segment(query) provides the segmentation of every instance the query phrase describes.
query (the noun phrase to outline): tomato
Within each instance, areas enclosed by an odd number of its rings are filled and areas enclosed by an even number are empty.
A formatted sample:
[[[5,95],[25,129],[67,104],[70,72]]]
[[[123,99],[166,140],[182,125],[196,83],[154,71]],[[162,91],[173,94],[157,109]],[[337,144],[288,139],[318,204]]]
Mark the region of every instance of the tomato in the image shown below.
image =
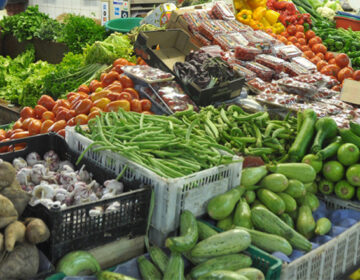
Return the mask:
[[[296,31],[299,32],[304,33],[304,26],[299,24],[297,25],[296,26]]]
[[[0,129],[0,137],[6,138],[4,137],[6,137],[5,134],[6,136],[6,131],[4,129]]]
[[[294,36],[292,36],[288,38],[288,42],[289,41],[294,44],[297,43],[298,43],[298,39]]]
[[[146,99],[141,99],[140,102],[142,110],[143,111],[150,111],[152,106],[152,104],[150,100]]]
[[[297,43],[293,44],[299,49],[301,48],[301,44],[299,42]]]
[[[127,76],[123,74],[121,75],[120,76],[120,81],[124,88],[133,88],[134,86],[134,84],[132,80]]]
[[[55,114],[51,111],[48,111],[44,112],[41,119],[43,123],[45,120],[54,120],[55,118]]]
[[[112,101],[115,101],[120,99],[120,93],[116,92],[110,92],[106,97]]]
[[[35,116],[37,119],[41,119],[42,116],[44,112],[48,111],[44,106],[40,105],[36,105],[34,108]]]
[[[105,110],[104,109],[108,103],[109,104],[111,101],[111,100],[107,98],[103,98],[99,99],[95,101],[94,101],[93,105],[101,109],[101,110]]]
[[[102,82],[103,86],[107,87],[108,86],[114,82],[114,81],[119,80],[120,80],[120,74],[115,71],[110,71],[104,78]]]
[[[90,90],[88,86],[84,84],[82,84],[82,86],[81,84],[77,90],[77,92],[83,92],[87,94],[91,93],[90,92]]]
[[[302,45],[300,48],[300,50],[304,52],[309,51],[311,51],[310,47],[307,45]]]
[[[54,103],[56,103],[52,110],[53,112],[57,110],[60,106],[61,107],[69,109],[71,105],[69,101],[64,99],[59,99]]]
[[[297,31],[296,26],[291,24],[287,27],[287,28],[286,30],[289,35],[295,35]]]
[[[25,119],[22,123],[22,127],[21,128],[25,130],[27,130],[29,126],[29,125],[34,118],[29,118]],[[17,129],[17,127],[13,127],[13,129]]]
[[[64,109],[68,109],[67,110],[69,109],[62,106],[54,106],[54,108],[52,112],[55,114],[56,117],[60,111]]]
[[[335,58],[331,58],[328,62],[330,63],[328,64],[336,64],[336,62]]]
[[[92,80],[89,85],[89,88],[90,92],[94,92],[97,88],[102,87],[103,87],[103,86],[102,82],[101,82],[97,80]]]
[[[7,137],[5,138],[9,138],[14,134],[19,132],[23,132],[25,130],[21,129],[11,129],[13,130],[9,130],[7,131],[5,136]]]
[[[323,53],[325,55],[327,51],[327,48],[322,44],[316,44],[312,46],[312,51],[317,54],[318,53]]]
[[[339,85],[335,85],[337,86],[332,87],[332,90],[340,92],[341,90],[341,86]]]
[[[88,116],[88,120],[95,118],[96,116],[100,116],[101,112],[100,114],[100,111],[95,111],[91,112]]]
[[[66,96],[67,100],[69,100],[69,102],[72,102],[68,99],[70,98],[75,95],[79,94],[79,92],[69,92]]]
[[[322,68],[326,66],[328,63],[326,61],[322,60],[320,61],[316,64],[318,72],[319,71],[320,72]]]
[[[29,125],[28,130],[30,134],[31,135],[35,135],[40,133],[42,125],[42,122],[40,120],[36,119],[35,119],[31,121]]]
[[[75,126],[76,125],[75,118],[74,116],[72,119],[71,117],[71,119],[67,121],[67,126]]]
[[[306,45],[306,40],[303,38],[298,38],[298,41],[300,45],[301,46],[298,48],[302,48],[300,47]]]
[[[128,100],[130,103],[132,99],[133,99],[130,93],[126,92],[121,92],[123,93],[120,93],[118,101],[119,100]]]
[[[47,95],[42,95],[38,101],[38,103],[36,104],[44,106],[47,110],[51,111],[54,106],[55,106],[55,102],[53,98],[51,96]]]
[[[115,66],[110,70],[113,71],[114,71],[118,73],[119,74],[123,74],[123,70],[120,68],[124,66],[122,65],[117,65]]]
[[[116,59],[113,63],[113,65],[114,67],[118,65],[125,66],[129,64],[129,63],[126,59],[122,58],[118,58],[120,59]]]
[[[67,115],[70,110],[68,109],[61,109],[61,111],[60,109],[56,115],[55,121],[58,122],[56,121],[62,120],[66,120]]]
[[[339,67],[335,64],[329,64],[329,65],[333,72],[333,76],[332,74],[333,77],[337,77],[339,71],[341,70],[340,67]]]
[[[137,91],[133,88],[126,88],[122,91],[125,92],[126,92],[130,93],[133,99],[139,99],[139,95]]]
[[[285,44],[289,43],[288,42],[287,38],[283,37],[285,36],[281,36],[277,39],[280,41]]]
[[[329,61],[330,60],[333,58],[335,58],[334,54],[331,52],[327,52],[325,55],[325,60]]]
[[[87,115],[90,111],[90,110],[93,105],[92,101],[89,99],[82,99],[84,100],[80,100],[78,104],[77,103],[74,109],[77,115],[80,114],[85,114]]]
[[[130,103],[131,105],[131,111],[137,112],[141,113],[142,111],[142,106],[140,102],[140,100],[136,99],[132,99]]]
[[[23,124],[20,119],[16,121],[13,126],[12,129],[16,129],[24,127],[23,126]],[[33,118],[28,118],[30,120]],[[27,120],[26,118],[25,122]]]
[[[104,90],[97,92],[92,93],[90,96],[91,101],[93,101],[93,102],[97,100],[102,98],[107,97],[108,94],[112,92],[109,90],[104,89]]]
[[[320,57],[323,61],[325,57],[323,53],[321,52],[320,52],[315,55],[319,57]]]
[[[124,89],[121,83],[122,82],[115,81],[115,82],[108,86],[106,89],[110,90],[111,92],[115,92],[119,93],[123,92],[123,88]]]
[[[35,113],[33,109],[30,107],[27,106],[23,108],[20,113],[20,117],[25,120],[25,119],[29,118],[33,118],[35,117]]]
[[[66,121],[67,121],[76,116],[76,114],[75,110],[69,110],[66,115]]]
[[[305,51],[304,54],[306,58],[311,59],[316,55],[311,51]]]
[[[88,120],[88,116],[84,114],[80,114],[76,116],[75,119],[75,123],[79,125],[83,125],[87,124]]]
[[[350,61],[349,58],[346,54],[342,53],[340,54],[339,54],[335,57],[335,61],[337,65],[341,68],[347,67],[348,66]]]
[[[339,82],[343,82],[345,79],[350,78],[351,78],[353,74],[351,70],[348,68],[344,68],[340,70],[337,77],[338,77]]]
[[[353,79],[357,81],[360,81],[360,70],[356,70],[353,74]]]
[[[309,40],[308,44],[312,49],[312,46],[318,44],[322,43],[322,41],[320,37],[317,36],[313,37],[313,38]]]
[[[130,102],[126,100],[118,100],[110,103],[105,107],[104,111],[107,112],[115,111],[116,112],[120,109],[118,108],[122,108],[126,111],[130,111]]]
[[[65,137],[65,133],[66,133],[65,129],[62,129],[58,131],[57,134],[63,137],[64,139]]]
[[[95,111],[103,112],[101,111],[104,111],[99,108],[95,106],[90,109],[90,113],[91,113]]]
[[[320,73],[327,76],[336,76],[336,72],[335,72],[333,67],[331,65],[327,65],[325,66],[321,69]]]
[[[318,65],[316,64],[322,60],[317,56],[315,56],[311,59],[310,60],[313,64]]]
[[[21,131],[23,132],[18,132],[11,135],[10,139],[19,139],[27,137],[31,136],[30,135],[29,131]]]
[[[308,30],[305,34],[306,40],[308,40],[308,41],[316,36],[315,32],[311,30]]]
[[[56,132],[60,130],[65,128],[66,126],[66,121],[64,120],[60,120],[56,122],[51,125],[48,130],[50,132]]]
[[[305,38],[305,34],[302,32],[297,32],[295,35],[295,37],[299,39],[300,38],[306,39]]]

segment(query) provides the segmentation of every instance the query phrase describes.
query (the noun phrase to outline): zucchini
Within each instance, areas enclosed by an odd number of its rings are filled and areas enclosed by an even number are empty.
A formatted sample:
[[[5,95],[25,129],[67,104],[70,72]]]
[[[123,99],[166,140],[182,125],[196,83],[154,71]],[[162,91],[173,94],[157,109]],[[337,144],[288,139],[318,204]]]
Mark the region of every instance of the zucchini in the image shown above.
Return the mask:
[[[245,197],[247,203],[250,204],[254,202],[256,198],[256,193],[252,190],[247,190],[245,193],[244,197]]]
[[[201,221],[197,221],[198,230],[199,236],[199,240],[203,240],[208,238],[214,235],[218,234],[219,233],[205,223]]]
[[[278,215],[284,213],[286,207],[284,202],[278,195],[271,191],[266,189],[259,189],[257,192],[257,196],[258,198],[269,210]]]
[[[278,217],[270,211],[261,207],[256,207],[251,210],[252,211],[251,216],[254,227],[259,230],[284,237],[293,247],[307,252],[311,250],[312,244],[305,238],[289,226],[283,221]]]
[[[180,236],[167,238],[165,244],[171,251],[176,251],[180,253],[191,250],[195,245],[198,239],[198,233],[197,222],[195,217],[189,210],[184,210],[180,217]]]
[[[299,205],[308,205],[310,208],[312,212],[316,211],[320,204],[318,199],[316,195],[312,193],[306,193],[305,196],[297,199],[299,203]]]
[[[360,137],[360,124],[358,124],[354,122],[351,121],[350,124],[350,128],[351,132]]]
[[[163,252],[163,250],[158,247],[154,246],[152,246],[151,248],[150,246],[149,253],[150,257],[154,264],[159,268],[162,273],[164,273],[166,268],[168,264],[169,259],[167,255]]]
[[[342,139],[340,136],[336,137],[335,141],[334,141],[324,148],[315,154],[320,160],[324,160],[323,161],[336,155],[338,150],[340,147],[342,143]]]
[[[251,242],[251,238],[248,232],[243,230],[235,229],[231,229],[233,230],[226,231],[210,237],[206,239],[199,242],[191,251],[191,256],[196,257],[212,257],[230,254],[237,253],[246,250],[250,246]]]
[[[251,217],[251,211],[249,206],[245,199],[240,199],[240,200],[235,210],[232,223],[237,226],[239,226],[247,228],[252,228]]]
[[[221,270],[235,271],[240,269],[249,267],[252,265],[252,261],[250,257],[246,255],[242,254],[230,254],[227,255],[216,257],[202,263],[196,266],[191,270],[190,274],[193,279],[197,279],[202,276],[212,271]]]
[[[341,136],[344,143],[350,143],[355,144],[359,149],[360,147],[360,136],[359,136],[354,133],[349,129],[340,129],[340,136]]]
[[[232,214],[227,217],[223,219],[218,221],[216,225],[219,228],[225,231],[230,230],[232,228],[233,224],[233,214]]]
[[[323,143],[326,139],[330,139],[335,137],[337,134],[337,130],[338,128],[336,123],[334,119],[330,117],[325,117],[318,119],[315,125],[315,128],[317,132],[312,146],[311,149],[311,153],[315,153],[319,152],[322,148],[323,147]]]
[[[139,256],[137,260],[139,269],[141,275],[144,280],[155,280],[163,278],[161,272],[157,269],[153,263],[148,260],[145,256]]]
[[[196,257],[191,256],[191,251],[187,252],[184,252],[182,253],[184,257],[188,259],[193,265],[196,265],[204,262],[208,260],[209,260],[209,258],[203,257],[202,258]]]
[[[220,270],[215,270],[217,271],[212,271],[198,278],[198,280],[249,280],[248,278],[244,276],[232,271]]]
[[[328,233],[331,229],[332,225],[331,221],[325,217],[324,217],[317,220],[315,230],[315,234],[320,235],[324,235]]]
[[[265,277],[262,271],[256,268],[244,268],[236,271],[237,273],[246,277],[247,277],[248,280],[265,280]]]
[[[176,252],[172,252],[169,261],[168,265],[166,268],[164,275],[163,280],[183,280],[185,279],[184,274],[184,262],[180,254]]]
[[[288,225],[292,228],[294,228],[294,222],[292,217],[287,213],[284,213],[279,216],[287,225]],[[295,213],[296,211],[292,212],[290,213]]]
[[[299,198],[305,195],[306,193],[306,189],[304,185],[301,181],[297,180],[289,180],[289,185],[285,192],[294,198]]]
[[[311,193],[316,194],[318,191],[318,186],[316,182],[314,180],[314,182],[306,184],[304,184],[305,188],[307,193]]]
[[[207,211],[210,217],[216,220],[221,220],[229,216],[233,211],[242,194],[238,188],[234,188],[222,194],[216,196],[210,200],[207,206]]]
[[[96,274],[96,278],[99,280],[110,280],[108,279],[115,280],[136,280],[135,278],[118,273],[113,272],[109,271],[101,271]]]
[[[263,207],[267,209],[265,205],[264,205],[257,199],[252,203],[251,208],[257,207],[258,206]]]
[[[267,171],[266,166],[260,166],[258,167],[245,168],[242,170],[241,179],[241,185],[245,187],[248,187],[256,185],[267,173]]]
[[[288,186],[288,180],[283,174],[275,173],[274,174],[266,175],[268,176],[264,177],[260,183],[261,186],[273,192],[281,192],[285,190]]]
[[[297,208],[297,204],[294,198],[288,194],[286,193],[278,193],[278,194],[283,201],[284,201],[285,205],[285,212],[287,212],[287,213],[295,211]]]
[[[244,188],[248,191],[253,191],[258,189],[262,187],[259,185],[254,185],[252,186],[248,186]]]
[[[259,231],[240,227],[238,228],[246,231],[250,234],[251,238],[251,243],[257,247],[265,251],[270,253],[277,252],[277,251],[282,252],[287,255],[291,255],[292,251],[293,251],[292,247],[286,239],[280,236]]]
[[[300,233],[308,239],[310,239],[313,235],[316,225],[315,221],[312,215],[311,209],[308,205],[304,205],[299,208],[299,213],[296,226],[299,233]]]
[[[303,111],[303,119],[300,130],[297,135],[292,145],[289,150],[289,157],[291,161],[295,162],[299,162],[304,156],[310,144],[314,134],[315,130],[315,125],[317,118],[317,116],[315,112],[311,109],[307,109]]]
[[[284,175],[289,179],[293,179],[298,180],[304,183],[308,183],[313,182],[316,178],[316,172],[312,166],[305,163],[278,163],[280,164],[272,165],[268,165],[268,170],[274,173],[279,173]]]

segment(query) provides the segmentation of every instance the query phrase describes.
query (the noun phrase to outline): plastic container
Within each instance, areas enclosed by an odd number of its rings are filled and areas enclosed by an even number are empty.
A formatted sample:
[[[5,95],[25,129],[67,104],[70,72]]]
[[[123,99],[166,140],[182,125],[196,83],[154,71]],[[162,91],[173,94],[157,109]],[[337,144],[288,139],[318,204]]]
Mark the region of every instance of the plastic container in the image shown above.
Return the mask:
[[[189,30],[192,32],[198,31],[198,28],[200,24],[201,20],[201,18],[197,15],[199,14],[193,13],[184,13],[183,15],[183,19],[185,20],[188,25]]]
[[[271,82],[272,79],[275,73],[273,70],[263,65],[256,62],[250,62],[246,63],[245,67],[256,73],[259,78],[267,82]]]
[[[309,73],[309,71],[303,67],[296,63],[292,62],[287,62],[285,63],[284,64],[284,72],[287,74],[291,77],[293,77],[301,75],[305,75]]]
[[[125,66],[121,67],[125,74],[134,78],[142,81],[149,84],[154,83],[164,82],[173,80],[175,78],[172,74],[168,73],[156,68],[151,67],[147,65],[138,65],[134,66]]]
[[[313,96],[317,91],[317,87],[307,83],[297,81],[292,78],[286,78],[278,81],[278,84],[281,90],[287,93],[292,94],[300,95],[300,96],[309,98]]]
[[[245,77],[246,81],[249,81],[255,78],[256,78],[256,74],[250,70],[240,65],[236,64],[231,64],[234,70],[235,71],[239,73],[240,75]]]
[[[286,60],[290,60],[295,57],[299,57],[302,55],[302,51],[297,48],[296,46],[292,45],[280,45],[274,47],[274,50],[277,56],[281,58]]]
[[[114,172],[118,175],[127,165],[127,167],[122,177],[130,181],[135,179],[154,187],[156,201],[151,224],[150,239],[157,245],[162,246],[165,238],[179,226],[180,212],[186,209],[191,210],[196,217],[206,213],[206,203],[213,197],[230,189],[239,185],[241,177],[242,161],[219,166],[204,170],[185,177],[172,179],[168,178],[163,178],[146,168],[127,159],[116,153],[108,151],[94,152],[90,150],[85,155],[88,159],[96,162],[106,170]],[[93,141],[75,132],[74,127],[66,127],[66,141],[74,151],[81,152],[93,142]]]
[[[262,53],[263,52],[259,49],[254,47],[239,45],[235,47],[235,57],[240,60],[250,61],[255,59],[256,56]]]
[[[212,9],[211,10],[212,13],[216,18],[226,20],[234,20],[235,18],[234,14],[232,12],[229,8],[227,4],[223,1],[217,1],[219,2],[215,2]]]
[[[218,23],[214,20],[204,20],[199,26],[199,32],[207,38],[208,39],[213,41],[214,35],[222,33],[224,31],[221,25],[217,24]]]
[[[345,16],[338,16],[338,15],[334,17],[334,18],[336,22],[336,28],[342,28],[346,29],[350,28],[354,31],[360,31],[360,20],[358,20],[358,19]]]
[[[209,46],[211,45],[211,41],[204,36],[198,32],[193,32],[193,36],[203,45],[201,46]]]
[[[308,70],[310,72],[316,72],[317,70],[317,69],[316,65],[312,63],[312,62],[307,59],[303,57],[296,57],[292,59],[292,63],[293,62]]]
[[[141,188],[141,182],[133,180],[122,180],[124,183],[125,192],[122,194],[113,198],[75,206],[68,207],[63,210],[56,208],[49,209],[41,204],[32,207],[28,205],[23,214],[29,217],[37,217],[42,219],[46,223],[50,230],[51,235],[49,240],[38,245],[38,246],[53,263],[67,253],[71,251],[90,248],[104,244],[123,236],[133,236],[145,234],[150,197],[150,189]],[[26,148],[22,150],[11,153],[0,154],[0,158],[6,161],[11,161],[17,157],[26,157],[27,154],[34,151],[43,156],[46,151],[53,150],[61,157],[61,160],[70,160],[73,164],[77,161],[79,154],[70,149],[63,138],[54,134],[45,134],[3,143],[0,146],[18,143],[26,143]],[[85,164],[87,170],[94,175],[94,179],[101,183],[108,179],[112,179],[116,177],[118,173],[102,167],[98,163],[83,159],[78,168]],[[122,210],[118,212],[105,214],[94,217],[89,217],[89,211],[96,206],[102,206],[116,201],[120,203]]]
[[[220,46],[221,46],[222,49],[226,51],[233,49],[234,49],[239,45],[238,41],[233,38],[230,34],[217,34],[219,35],[214,35],[214,43],[215,43]]]
[[[143,18],[139,18],[135,17],[137,18],[120,18],[111,20],[106,22],[105,24],[105,28],[110,31],[115,32],[127,33],[131,31],[134,28],[141,25],[140,24],[140,23]]]
[[[227,22],[228,24],[229,25],[238,32],[245,32],[253,29],[247,25],[245,25],[240,22],[236,20],[232,20]]]
[[[284,66],[285,62],[283,59],[275,57],[271,55],[268,55],[262,54],[257,56],[256,55],[255,61],[275,71],[276,73],[280,73],[284,70]]]
[[[229,21],[222,20],[218,20],[215,22],[221,26],[225,34],[226,33],[230,33],[237,32],[237,30],[233,28],[233,26],[229,24]]]

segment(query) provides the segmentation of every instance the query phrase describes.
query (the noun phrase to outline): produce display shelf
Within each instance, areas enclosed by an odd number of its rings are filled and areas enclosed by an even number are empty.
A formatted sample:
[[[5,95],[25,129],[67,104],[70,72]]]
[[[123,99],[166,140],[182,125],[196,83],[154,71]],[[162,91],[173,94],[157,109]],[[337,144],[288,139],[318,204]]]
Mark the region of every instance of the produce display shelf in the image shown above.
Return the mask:
[[[155,193],[155,206],[151,223],[150,234],[150,240],[159,246],[162,246],[167,236],[175,231],[179,225],[180,213],[184,210],[189,210],[197,217],[206,213],[206,203],[213,197],[239,185],[240,183],[242,167],[242,158],[236,157],[234,158],[240,161],[231,163],[227,165],[221,165],[192,174],[184,177],[171,179],[167,178],[163,178],[146,168],[127,159],[116,153],[107,151],[94,152],[90,150],[85,154],[86,158],[95,162],[103,168],[118,174],[127,166],[125,171],[123,177],[130,181],[135,179],[143,183],[154,187]],[[93,141],[76,132],[73,127],[66,127],[66,141],[70,148],[80,153],[93,142]]]

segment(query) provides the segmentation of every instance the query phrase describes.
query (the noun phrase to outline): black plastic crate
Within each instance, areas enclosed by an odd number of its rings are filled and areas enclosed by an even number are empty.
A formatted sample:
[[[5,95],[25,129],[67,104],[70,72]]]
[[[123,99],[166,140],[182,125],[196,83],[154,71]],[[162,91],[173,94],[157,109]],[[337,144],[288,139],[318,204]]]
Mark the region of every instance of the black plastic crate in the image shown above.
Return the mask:
[[[87,249],[113,241],[120,237],[128,236],[129,238],[145,234],[151,193],[151,189],[136,181],[129,182],[122,179],[124,185],[124,193],[113,198],[94,202],[76,206],[72,206],[62,210],[55,208],[49,209],[42,205],[37,205],[33,207],[28,205],[23,215],[41,218],[48,226],[52,235],[49,240],[38,246],[53,263],[68,252],[80,249]],[[26,148],[22,150],[10,153],[0,154],[0,158],[7,161],[11,161],[17,157],[24,157],[31,152],[36,152],[43,156],[48,150],[53,150],[60,156],[61,160],[68,160],[74,164],[78,158],[79,154],[71,150],[63,138],[52,133],[53,134],[46,134],[15,140],[10,142],[0,143],[0,147],[11,144],[22,143],[26,143]],[[95,180],[102,184],[106,180],[115,178],[118,175],[103,168],[94,162],[84,158],[77,167],[78,168],[85,164],[86,170],[92,173]],[[104,214],[94,217],[89,217],[89,211],[96,206],[105,205],[116,201],[120,203],[120,211],[113,213]]]

